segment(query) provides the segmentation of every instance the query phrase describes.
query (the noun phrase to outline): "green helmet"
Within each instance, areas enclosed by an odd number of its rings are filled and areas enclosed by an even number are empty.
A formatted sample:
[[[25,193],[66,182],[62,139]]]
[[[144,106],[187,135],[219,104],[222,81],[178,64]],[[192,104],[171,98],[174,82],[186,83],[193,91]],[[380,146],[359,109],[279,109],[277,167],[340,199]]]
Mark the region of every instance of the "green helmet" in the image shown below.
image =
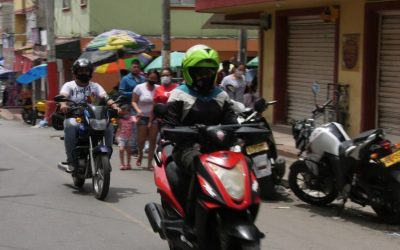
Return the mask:
[[[200,44],[192,47],[188,49],[184,57],[182,62],[183,76],[187,85],[191,87],[193,83],[193,79],[189,71],[190,68],[200,67],[201,68],[215,68],[217,71],[220,62],[218,52],[213,49],[205,45]]]

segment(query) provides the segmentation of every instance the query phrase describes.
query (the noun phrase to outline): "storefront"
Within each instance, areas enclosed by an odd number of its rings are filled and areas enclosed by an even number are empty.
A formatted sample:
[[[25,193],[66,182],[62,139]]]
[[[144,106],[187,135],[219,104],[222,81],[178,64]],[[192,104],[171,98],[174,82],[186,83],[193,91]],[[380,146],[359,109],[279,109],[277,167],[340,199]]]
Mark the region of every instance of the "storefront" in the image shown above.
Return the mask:
[[[400,103],[400,23],[400,1],[372,1],[361,0],[347,1],[343,0],[333,1],[287,0],[288,1],[258,0],[229,1],[223,0],[211,1],[197,0],[196,10],[201,12],[220,13],[229,16],[243,17],[252,13],[259,16],[262,23],[266,21],[265,16],[270,18],[268,29],[260,25],[260,64],[262,68],[263,96],[270,100],[275,98],[278,102],[266,117],[276,124],[288,124],[289,120],[307,117],[314,104],[310,88],[314,81],[321,83],[321,92],[317,101],[320,103],[327,99],[334,99],[336,105],[333,110],[333,118],[340,121],[351,135],[373,128],[382,127],[391,138],[400,137],[400,113],[397,109]]]

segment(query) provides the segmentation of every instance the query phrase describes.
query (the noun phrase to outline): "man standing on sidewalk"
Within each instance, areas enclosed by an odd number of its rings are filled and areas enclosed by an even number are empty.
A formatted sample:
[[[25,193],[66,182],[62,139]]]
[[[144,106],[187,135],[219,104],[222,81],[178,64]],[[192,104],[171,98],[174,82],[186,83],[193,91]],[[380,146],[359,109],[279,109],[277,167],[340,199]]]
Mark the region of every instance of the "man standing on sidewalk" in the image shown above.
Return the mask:
[[[145,82],[145,77],[141,74],[141,70],[140,63],[137,61],[132,61],[131,69],[129,74],[123,77],[120,83],[119,88],[119,93],[124,96],[128,98],[128,102],[130,105],[132,98],[132,93],[134,88],[139,84]],[[132,155],[137,155],[138,150],[137,148],[137,144],[136,140],[137,136],[136,126],[134,124],[132,134]],[[132,115],[135,115],[135,112],[133,108],[131,108],[132,112]]]

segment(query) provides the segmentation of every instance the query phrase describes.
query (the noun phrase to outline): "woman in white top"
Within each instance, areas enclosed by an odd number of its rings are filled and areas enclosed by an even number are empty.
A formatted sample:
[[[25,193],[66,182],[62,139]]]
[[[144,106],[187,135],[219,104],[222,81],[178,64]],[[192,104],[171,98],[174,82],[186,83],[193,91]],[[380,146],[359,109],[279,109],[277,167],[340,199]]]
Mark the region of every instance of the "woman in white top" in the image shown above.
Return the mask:
[[[138,157],[136,163],[137,166],[141,166],[141,161],[142,163],[144,145],[147,138],[149,140],[148,163],[147,169],[152,170],[152,157],[154,153],[155,149],[156,140],[158,132],[158,126],[155,120],[152,119],[153,101],[155,90],[159,85],[158,85],[160,77],[158,72],[154,70],[150,70],[147,75],[147,81],[143,83],[136,86],[133,91],[132,100],[132,107],[136,110],[137,116],[137,133],[138,153]]]
[[[244,74],[246,70],[245,65],[241,64],[235,69],[234,73],[224,77],[221,83],[221,87],[227,92],[230,98],[234,100],[239,102],[244,103],[243,96],[245,92],[247,84],[245,80],[245,78]]]

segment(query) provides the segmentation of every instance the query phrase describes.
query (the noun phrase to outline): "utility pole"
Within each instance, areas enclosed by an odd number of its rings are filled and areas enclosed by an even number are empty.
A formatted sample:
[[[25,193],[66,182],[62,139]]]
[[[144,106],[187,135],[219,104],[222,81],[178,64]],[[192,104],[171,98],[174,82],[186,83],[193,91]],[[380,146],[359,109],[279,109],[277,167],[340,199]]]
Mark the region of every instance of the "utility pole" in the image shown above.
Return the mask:
[[[245,29],[240,29],[239,48],[239,56],[238,54],[239,60],[240,62],[246,64],[247,58],[247,30]]]
[[[55,54],[55,46],[54,23],[54,0],[42,0],[43,5],[45,9],[46,20],[47,42],[47,59],[48,81],[48,87],[47,108],[46,117],[49,122],[49,116],[54,112],[55,108],[55,104],[53,100],[56,95],[58,91],[57,76],[57,66]]]
[[[161,54],[163,59],[162,63],[163,67],[169,67],[170,65],[170,48],[171,50],[170,41],[170,0],[163,0],[162,9],[162,22],[163,20],[162,27],[162,38],[163,46]]]

